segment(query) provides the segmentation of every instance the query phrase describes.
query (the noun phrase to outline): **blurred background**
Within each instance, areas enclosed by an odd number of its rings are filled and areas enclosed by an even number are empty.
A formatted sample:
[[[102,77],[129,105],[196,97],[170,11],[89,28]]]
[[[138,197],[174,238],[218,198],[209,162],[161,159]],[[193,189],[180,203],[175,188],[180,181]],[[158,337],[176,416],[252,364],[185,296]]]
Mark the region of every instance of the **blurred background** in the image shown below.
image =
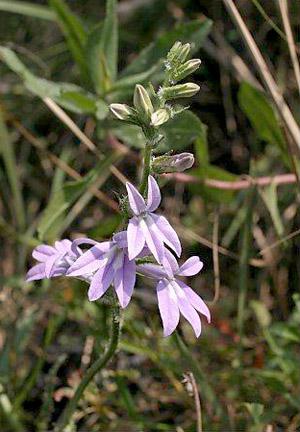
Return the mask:
[[[117,198],[124,193],[124,176],[137,183],[141,170],[139,150],[143,144],[139,130],[114,120],[107,110],[107,103],[131,102],[135,83],[158,85],[162,80],[162,59],[175,40],[192,43],[194,56],[202,59],[202,67],[191,77],[202,89],[190,102],[190,111],[175,119],[163,132],[166,138],[161,151],[191,151],[197,160],[187,177],[162,177],[163,201],[160,209],[176,228],[183,244],[184,260],[196,253],[204,263],[204,270],[190,281],[192,287],[206,300],[212,312],[212,324],[203,322],[202,336],[196,339],[188,323],[182,319],[179,330],[190,351],[191,361],[183,358],[173,337],[163,339],[154,286],[139,280],[129,307],[124,311],[122,336],[118,356],[89,384],[75,414],[76,430],[102,431],[195,431],[197,413],[194,396],[182,380],[187,372],[193,372],[201,401],[204,431],[299,431],[299,360],[298,355],[300,311],[299,288],[299,145],[264,82],[263,74],[243,38],[243,33],[222,1],[193,0],[126,0],[118,2],[117,12],[119,23],[118,80],[102,89],[103,78],[92,75],[97,68],[93,42],[105,16],[105,1],[44,1],[22,2],[1,0],[0,5],[0,95],[0,285],[0,395],[0,431],[50,431],[88,366],[103,352],[108,337],[109,319],[107,306],[100,302],[88,302],[86,283],[60,278],[25,285],[25,273],[32,264],[31,250],[42,241],[50,243],[59,238],[85,236],[101,240],[110,237],[120,223]],[[284,0],[237,0],[235,4],[264,57],[268,68],[291,111],[294,122],[299,122],[299,70],[297,66],[299,51],[299,1],[289,0],[286,12]],[[236,189],[226,182],[238,182]]]

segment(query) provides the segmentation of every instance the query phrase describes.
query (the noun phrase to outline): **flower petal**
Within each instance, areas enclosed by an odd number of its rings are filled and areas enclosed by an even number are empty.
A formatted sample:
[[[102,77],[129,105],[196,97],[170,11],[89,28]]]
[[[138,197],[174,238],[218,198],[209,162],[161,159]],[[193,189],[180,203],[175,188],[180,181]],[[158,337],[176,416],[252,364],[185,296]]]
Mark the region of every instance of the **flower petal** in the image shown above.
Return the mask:
[[[128,305],[132,296],[133,291],[136,279],[136,275],[135,270],[136,268],[135,261],[130,261],[127,255],[123,253],[123,265],[116,270],[114,276],[114,284],[115,290],[119,300],[121,307],[124,308]]]
[[[137,266],[137,271],[142,274],[144,275],[158,280],[166,278],[167,276],[165,269],[162,266],[150,263],[145,263],[147,264],[142,264]]]
[[[56,262],[60,260],[63,256],[66,253],[56,253],[48,258],[48,259],[45,263],[45,272],[46,278],[50,278],[52,277],[55,270],[55,266]]]
[[[33,251],[32,253],[32,257],[38,261],[42,262],[46,262],[49,258],[51,256],[57,253],[57,252],[54,247],[47,245],[42,244],[42,245],[37,246]]]
[[[77,256],[82,255],[83,253],[81,249],[78,247],[84,244],[92,245],[96,245],[98,242],[94,240],[87,238],[77,238],[72,242],[71,249],[73,253]]]
[[[195,333],[196,337],[199,337],[201,333],[201,323],[200,318],[198,314],[190,302],[182,289],[177,282],[178,281],[172,281],[171,284],[177,296],[178,306],[181,314],[189,321],[193,328]]]
[[[139,219],[136,217],[134,217],[130,219],[127,230],[128,255],[130,260],[134,259],[142,250],[144,248],[145,242],[145,237],[143,232],[139,225]]]
[[[200,272],[203,267],[203,262],[200,261],[199,257],[195,256],[191,257],[181,266],[177,272],[178,275],[185,276],[191,276],[196,274]]]
[[[160,233],[162,239],[164,243],[174,250],[178,257],[181,255],[182,250],[180,241],[176,232],[172,227],[165,217],[160,215],[160,216],[152,214],[151,212],[151,217]]]
[[[63,239],[63,240],[55,242],[55,246],[56,250],[62,253],[66,253],[70,250],[72,243],[71,241],[67,239]]]
[[[162,263],[164,256],[164,249],[163,242],[157,230],[155,230],[155,226],[149,214],[145,219],[140,219],[139,226],[143,233],[145,238],[145,242],[154,256],[158,263]]]
[[[98,243],[78,258],[75,263],[71,265],[67,272],[67,276],[79,276],[95,271],[99,269],[99,267],[103,265],[102,261],[106,252],[111,248],[112,244],[111,242],[101,242],[103,243]]]
[[[27,273],[26,278],[26,282],[35,281],[33,280],[38,280],[46,278],[45,269],[45,264],[43,263],[39,264],[38,264],[31,268]]]
[[[122,248],[127,248],[127,243],[128,245],[127,238],[127,231],[123,231],[116,233],[113,237],[113,241],[116,242],[119,249]]]
[[[138,215],[146,210],[146,204],[144,199],[140,193],[138,191],[131,183],[127,182],[126,184],[126,188],[128,193],[128,196],[130,207],[134,215]]]
[[[169,274],[169,275],[173,275],[178,273],[177,272],[179,268],[177,261],[173,254],[167,249],[165,247],[165,254],[163,262],[163,266],[165,267]]]
[[[157,286],[157,290],[158,304],[161,317],[163,323],[164,333],[163,332],[164,337],[169,336],[176,328],[179,322],[179,316],[180,318],[179,310],[177,302],[177,298],[172,288],[168,282],[164,280],[159,282]]]
[[[113,266],[112,264],[112,260],[111,260],[103,266],[97,271],[92,279],[90,287],[88,292],[88,296],[90,301],[94,301],[100,298],[104,294],[111,284],[113,280],[114,274]]]
[[[183,290],[188,300],[194,308],[206,317],[208,322],[210,323],[211,321],[211,317],[209,309],[205,303],[197,293],[195,292],[188,286],[183,282],[179,280],[175,280],[178,284]]]
[[[148,178],[148,185],[147,206],[147,210],[150,212],[154,212],[158,207],[161,201],[161,195],[160,190],[156,181],[153,176],[150,175]]]

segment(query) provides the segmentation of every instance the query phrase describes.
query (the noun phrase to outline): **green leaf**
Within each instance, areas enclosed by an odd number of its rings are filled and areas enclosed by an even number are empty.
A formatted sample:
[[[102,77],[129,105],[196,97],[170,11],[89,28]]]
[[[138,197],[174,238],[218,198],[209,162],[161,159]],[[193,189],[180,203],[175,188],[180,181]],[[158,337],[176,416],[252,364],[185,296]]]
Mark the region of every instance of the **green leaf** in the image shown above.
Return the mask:
[[[249,119],[252,126],[260,139],[277,146],[281,151],[285,163],[290,166],[284,143],[284,138],[282,133],[274,110],[267,98],[265,94],[253,87],[248,83],[242,83],[239,90],[238,97],[239,105]]]
[[[283,235],[284,231],[284,227],[282,222],[278,205],[277,192],[277,187],[275,183],[271,183],[271,184],[260,189],[259,192],[269,212],[273,222],[277,235],[280,237]]]
[[[14,213],[15,220],[18,226],[21,230],[25,228],[25,211],[23,198],[22,193],[22,189],[19,176],[19,172],[16,159],[15,153],[14,146],[2,115],[1,110],[0,111],[0,155],[3,159],[6,174],[9,184],[11,190]]]
[[[61,215],[73,205],[80,196],[84,193],[88,186],[94,182],[98,173],[93,170],[82,179],[77,181],[66,182],[64,186],[60,189],[55,191],[48,205],[44,211],[38,227],[38,234],[41,241],[48,238],[47,236],[48,232],[52,234],[53,232],[52,230],[58,219]]]
[[[28,16],[52,21],[56,21],[56,15],[49,7],[45,6],[24,1],[5,0],[1,0],[0,5],[0,10],[3,11],[20,14]]]
[[[180,24],[178,28],[164,34],[142,51],[130,65],[126,67],[121,75],[123,76],[127,76],[143,72],[151,67],[160,60],[166,57],[166,54],[172,45],[178,40],[191,43],[192,47],[191,53],[194,53],[198,51],[206,37],[210,32],[212,25],[212,21],[206,19],[202,21],[196,20]]]
[[[202,183],[200,183],[195,185],[190,183],[189,187],[195,194],[199,194],[206,200],[218,203],[228,203],[232,199],[234,195],[234,191],[230,190],[222,190],[208,186]],[[212,179],[224,181],[236,181],[237,176],[217,166],[211,164],[205,166],[194,169],[189,172],[189,174],[199,177],[204,181],[206,179]]]
[[[158,62],[147,70],[140,73],[135,74],[127,76],[118,80],[113,84],[111,89],[112,91],[116,90],[129,89],[133,88],[138,83],[142,84],[150,80],[151,76],[155,73],[162,62]]]
[[[82,87],[70,83],[60,82],[55,82],[37,77],[22,63],[13,51],[5,47],[0,47],[0,52],[1,58],[11,70],[18,74],[23,81],[26,88],[31,92],[42,99],[46,97],[49,97],[53,99],[64,108],[75,113],[82,114],[93,114],[99,119],[104,119],[108,113],[108,106],[103,100],[99,99],[94,95],[85,91]]]
[[[201,125],[199,128],[199,136],[196,140],[194,146],[196,159],[199,165],[202,166],[207,166],[209,163],[209,153],[208,149],[207,132],[208,127],[204,124],[201,121]]]
[[[250,303],[250,307],[252,308],[255,313],[258,322],[260,326],[264,329],[269,327],[271,323],[271,315],[269,311],[263,302],[256,300],[252,300]]]
[[[116,10],[116,0],[107,0],[106,5],[106,16],[104,22],[100,24],[92,31],[88,37],[86,51],[86,58],[90,75],[95,89],[98,94],[102,94],[109,90],[117,75],[118,47],[118,26]]]
[[[84,27],[82,23],[79,19],[70,9],[66,3],[62,0],[50,0],[50,6],[55,12],[57,21],[69,45],[70,49],[77,64],[82,74],[85,79],[87,78],[87,68],[84,54],[87,37]]]
[[[123,123],[123,124],[119,122],[109,130],[120,140],[129,147],[138,148],[136,149],[141,149],[144,147],[145,143],[145,138],[142,132],[140,127],[133,125],[125,123]]]
[[[177,115],[170,121],[161,127],[161,130],[165,138],[155,151],[157,153],[163,153],[169,151],[169,150],[180,151],[184,149],[192,143],[196,138],[200,137],[203,130],[203,125],[199,118],[196,115],[189,111],[184,111]]]

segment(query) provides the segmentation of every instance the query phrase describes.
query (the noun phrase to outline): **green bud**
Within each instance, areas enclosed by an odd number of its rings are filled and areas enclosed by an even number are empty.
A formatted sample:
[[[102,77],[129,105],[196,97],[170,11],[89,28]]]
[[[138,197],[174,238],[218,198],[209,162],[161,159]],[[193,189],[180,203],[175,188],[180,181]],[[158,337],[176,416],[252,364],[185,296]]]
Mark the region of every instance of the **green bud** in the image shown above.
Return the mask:
[[[152,114],[154,110],[153,107],[151,100],[146,90],[142,85],[138,84],[137,84],[135,88],[133,101],[136,109],[144,121],[145,120],[150,121],[151,117]]]
[[[194,156],[190,153],[185,152],[177,155],[169,156],[161,156],[154,159],[151,166],[153,172],[157,174],[177,172],[182,172],[187,169],[191,168],[194,163]]]
[[[109,108],[110,110],[118,119],[127,121],[132,119],[135,115],[135,113],[132,108],[125,104],[121,104],[115,103],[114,104],[110,104]]]
[[[177,56],[179,62],[184,62],[189,54],[191,47],[191,46],[188,42],[181,47],[180,53],[179,51],[178,56],[178,58]]]
[[[174,77],[172,74],[173,81],[177,82],[196,71],[199,67],[201,63],[201,59],[191,59],[182,64],[174,73]]]
[[[154,112],[151,116],[151,125],[156,127],[161,125],[168,121],[170,117],[168,110],[164,109],[158,109],[158,110]]]
[[[174,61],[175,57],[177,57],[182,47],[182,43],[178,41],[176,41],[169,51],[167,55],[167,61],[172,62]]]
[[[165,87],[160,89],[158,93],[159,97],[164,100],[168,100],[180,98],[185,97],[191,97],[195,95],[200,89],[201,88],[197,85],[193,83],[187,83],[185,84],[181,84],[170,87]]]

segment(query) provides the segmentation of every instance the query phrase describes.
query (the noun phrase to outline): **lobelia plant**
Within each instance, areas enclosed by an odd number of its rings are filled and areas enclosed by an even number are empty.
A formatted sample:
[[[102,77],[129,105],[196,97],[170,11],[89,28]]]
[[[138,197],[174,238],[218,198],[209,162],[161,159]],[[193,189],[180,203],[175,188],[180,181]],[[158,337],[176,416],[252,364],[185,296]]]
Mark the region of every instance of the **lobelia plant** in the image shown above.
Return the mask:
[[[161,87],[156,90],[149,84],[150,93],[140,84],[136,84],[133,100],[133,107],[124,104],[114,103],[109,106],[112,114],[120,120],[138,125],[142,129],[145,139],[143,171],[139,188],[128,182],[126,186],[128,196],[120,198],[120,209],[123,215],[122,231],[115,233],[110,241],[99,242],[92,239],[82,238],[71,241],[67,239],[55,242],[54,247],[44,244],[36,247],[32,255],[39,263],[29,270],[26,277],[27,282],[61,276],[80,278],[90,284],[87,296],[91,302],[104,297],[111,304],[113,323],[110,342],[104,355],[97,360],[86,373],[58,422],[56,430],[61,430],[67,425],[86,386],[97,372],[106,364],[116,351],[120,332],[120,308],[127,307],[132,297],[137,275],[153,279],[157,282],[157,299],[165,336],[169,336],[177,328],[181,314],[187,319],[194,329],[195,335],[199,338],[201,331],[201,323],[198,311],[210,322],[210,312],[205,303],[180,277],[193,276],[201,271],[203,264],[197,256],[192,256],[184,263],[180,265],[169,248],[180,258],[182,251],[181,244],[176,232],[165,217],[155,213],[161,203],[161,193],[155,176],[170,172],[181,172],[191,167],[194,161],[193,155],[189,153],[174,155],[166,154],[155,157],[154,152],[164,138],[160,126],[164,124],[187,108],[177,104],[173,106],[170,101],[195,95],[199,90],[199,86],[193,83],[177,84],[200,66],[200,59],[187,60],[191,47],[189,43],[176,42],[170,50],[165,61],[165,79]],[[113,286],[116,296],[109,288]]]

